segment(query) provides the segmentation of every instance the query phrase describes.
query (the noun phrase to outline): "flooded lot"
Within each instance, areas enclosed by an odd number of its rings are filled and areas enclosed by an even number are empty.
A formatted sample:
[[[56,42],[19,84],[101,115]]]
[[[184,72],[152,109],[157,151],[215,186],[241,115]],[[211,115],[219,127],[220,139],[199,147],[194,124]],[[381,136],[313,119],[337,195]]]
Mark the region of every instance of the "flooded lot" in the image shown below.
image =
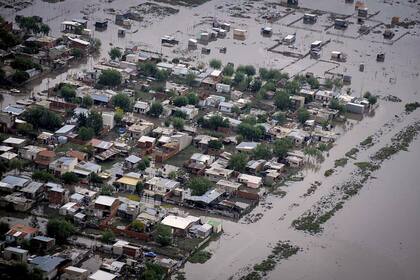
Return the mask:
[[[419,20],[419,5],[408,1],[369,1],[369,14],[375,14],[366,22],[373,28],[368,35],[358,36],[354,7],[337,0],[299,1],[304,8],[322,10],[347,15],[351,23],[348,29],[343,31],[330,28],[332,22],[326,13],[322,14],[315,25],[308,27],[299,20],[305,11],[289,12],[286,8],[270,4],[266,1],[210,1],[194,8],[174,6],[179,12],[157,16],[133,23],[125,38],[119,38],[111,9],[124,10],[131,6],[136,6],[147,1],[65,1],[52,4],[36,0],[33,5],[19,12],[24,15],[41,15],[52,28],[52,35],[59,35],[61,21],[87,16],[90,29],[96,19],[110,19],[107,31],[93,33],[94,37],[102,39],[102,55],[73,70],[31,86],[34,92],[39,92],[65,79],[69,73],[84,69],[90,69],[101,56],[105,57],[112,45],[125,48],[135,44],[149,50],[160,52],[169,59],[180,57],[193,63],[206,62],[213,58],[238,64],[253,64],[258,67],[278,68],[293,75],[311,72],[318,76],[323,76],[325,72],[340,73],[352,76],[352,83],[349,88],[353,95],[359,96],[368,91],[381,96],[394,95],[402,99],[402,103],[382,101],[375,113],[361,122],[356,122],[351,130],[344,133],[317,171],[304,171],[305,179],[283,188],[287,193],[284,198],[269,196],[266,202],[272,202],[273,209],[258,205],[253,214],[262,213],[262,218],[254,223],[224,221],[225,234],[217,241],[211,243],[208,248],[213,254],[212,258],[204,264],[187,264],[185,270],[187,279],[227,279],[232,276],[238,279],[243,271],[266,257],[271,250],[270,246],[279,240],[290,240],[304,250],[289,260],[283,261],[266,277],[273,279],[414,279],[420,272],[418,268],[420,224],[417,214],[420,209],[420,198],[418,165],[420,153],[420,140],[413,141],[408,152],[402,152],[383,164],[382,168],[374,173],[375,179],[369,180],[359,194],[347,202],[344,206],[324,227],[324,232],[317,237],[294,230],[291,226],[292,221],[309,209],[323,196],[331,192],[333,186],[349,179],[355,168],[352,162],[326,179],[323,173],[333,166],[335,161],[368,136],[380,130],[384,130],[379,142],[370,150],[359,152],[357,161],[367,160],[373,151],[387,144],[394,135],[404,127],[420,119],[419,110],[408,116],[403,115],[403,106],[406,102],[419,101],[420,42],[418,25],[411,29],[395,28],[396,37],[391,40],[384,40],[382,34],[385,29],[383,23],[390,23],[392,16]],[[201,45],[194,51],[187,51],[187,40],[210,28],[213,17],[231,23],[233,27],[248,30],[244,41],[233,39],[231,33],[225,38],[210,42],[206,46],[212,50],[209,55],[200,54]],[[293,47],[281,45],[276,50],[287,51],[303,55],[308,52],[309,44],[315,40],[332,41],[323,48],[319,61],[309,57],[297,58],[266,51],[286,35],[296,33],[296,42]],[[160,46],[160,37],[171,35],[181,42],[173,48]],[[332,62],[329,57],[332,51],[343,51],[349,58],[343,63]],[[268,11],[280,13],[280,18],[271,24],[261,16]],[[313,181],[319,181],[323,183],[311,196],[302,197]],[[261,37],[260,28],[266,25],[273,27],[273,36]],[[387,55],[383,63],[376,62],[376,55],[382,52]],[[365,63],[365,72],[359,72],[359,63]],[[16,15],[5,10],[4,16],[12,18]],[[227,54],[222,54],[218,50],[223,47],[227,47]],[[6,97],[4,103],[11,102]]]

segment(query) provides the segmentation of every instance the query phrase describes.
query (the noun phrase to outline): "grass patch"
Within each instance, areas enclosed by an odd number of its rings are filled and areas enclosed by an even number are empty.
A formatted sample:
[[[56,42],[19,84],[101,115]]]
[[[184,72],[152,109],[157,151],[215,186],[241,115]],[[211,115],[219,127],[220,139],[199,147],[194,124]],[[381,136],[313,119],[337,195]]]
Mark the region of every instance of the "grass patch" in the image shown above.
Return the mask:
[[[331,176],[335,171],[334,169],[329,169],[324,172],[324,176],[327,177]]]
[[[339,167],[343,167],[347,164],[348,160],[348,158],[341,158],[337,160],[335,160],[334,166],[335,168]]]
[[[355,148],[352,148],[351,150],[345,153],[345,156],[353,159],[356,159],[355,155],[359,152],[359,149]]]
[[[138,201],[136,202],[140,201],[140,196],[134,194],[130,194],[126,196],[128,197],[127,198],[134,201]]]
[[[194,263],[198,263],[202,264],[209,260],[210,259],[212,255],[211,253],[207,251],[199,250],[192,254],[188,259],[189,262]]]

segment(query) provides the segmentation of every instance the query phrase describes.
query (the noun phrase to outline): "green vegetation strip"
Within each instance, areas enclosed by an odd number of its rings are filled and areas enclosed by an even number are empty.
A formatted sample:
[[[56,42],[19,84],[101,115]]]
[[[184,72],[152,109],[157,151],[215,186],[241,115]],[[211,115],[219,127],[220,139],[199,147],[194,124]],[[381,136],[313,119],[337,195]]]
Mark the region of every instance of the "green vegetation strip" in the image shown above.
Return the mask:
[[[253,280],[260,279],[264,276],[270,271],[274,270],[275,266],[284,259],[287,259],[292,256],[298,253],[300,249],[298,246],[293,245],[288,241],[278,241],[272,251],[270,255],[260,263],[254,265],[252,271],[245,275],[240,278],[242,280]]]
[[[397,133],[391,140],[391,144],[382,148],[375,153],[368,162],[357,162],[353,164],[358,167],[358,172],[353,175],[350,180],[340,185],[334,187],[331,193],[321,198],[311,209],[307,211],[301,216],[292,222],[292,225],[295,229],[305,231],[311,234],[321,233],[323,229],[322,225],[335,215],[336,212],[342,208],[346,200],[355,195],[359,192],[365,182],[370,178],[371,172],[379,169],[382,163],[393,155],[397,154],[401,150],[406,151],[411,143],[419,133],[420,129],[420,122],[416,122]],[[348,152],[345,156],[352,156],[359,151],[354,148],[355,150]],[[335,170],[330,169],[325,172],[325,176],[331,175]]]
[[[212,254],[212,253],[203,250],[199,250],[192,254],[188,259],[189,262],[194,263],[198,263],[202,264],[204,263],[211,258]]]

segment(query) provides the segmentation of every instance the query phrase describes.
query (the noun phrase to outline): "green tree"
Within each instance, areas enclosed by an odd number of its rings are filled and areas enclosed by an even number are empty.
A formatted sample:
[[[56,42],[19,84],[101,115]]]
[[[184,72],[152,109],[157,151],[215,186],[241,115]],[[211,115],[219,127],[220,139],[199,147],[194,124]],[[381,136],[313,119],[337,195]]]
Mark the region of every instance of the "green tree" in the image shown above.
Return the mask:
[[[238,72],[246,74],[248,76],[254,76],[256,74],[256,70],[254,66],[250,65],[241,65],[237,67],[236,71],[238,74]]]
[[[191,92],[187,94],[188,104],[193,105],[197,105],[199,102],[199,98],[196,93]]]
[[[246,77],[244,73],[242,72],[236,72],[234,78],[233,77],[233,82],[235,85],[239,85],[241,82],[245,81]]]
[[[112,69],[106,69],[105,71],[104,69],[99,77],[99,81],[98,82],[99,84],[104,86],[115,87],[120,85],[122,81],[122,76],[120,72],[116,70]]]
[[[154,76],[154,77],[158,82],[162,82],[166,81],[169,77],[169,75],[168,71],[161,69],[163,70],[158,69],[158,70]]]
[[[21,84],[28,80],[30,78],[29,74],[24,71],[18,70],[12,75],[12,77],[11,78],[13,82],[17,84]]]
[[[114,120],[118,126],[119,125],[122,123],[123,116],[124,118],[124,113],[123,109],[122,109],[118,107],[115,110],[114,116]]]
[[[139,280],[162,280],[165,274],[164,270],[158,265],[150,262],[146,262],[145,266],[145,270],[143,272],[140,276]]]
[[[178,107],[180,107],[184,106],[188,104],[188,98],[185,96],[180,96],[176,97],[173,101],[173,104]]]
[[[113,108],[118,107],[122,109],[127,112],[131,111],[132,103],[130,98],[127,94],[123,93],[118,93],[111,98],[111,104],[115,107]]]
[[[217,140],[210,140],[208,143],[208,148],[212,149],[219,150],[223,148],[223,145],[221,141]]]
[[[75,184],[79,182],[79,178],[75,173],[71,172],[65,172],[61,177],[61,178],[65,185],[66,184],[71,185],[71,184]]]
[[[196,195],[198,196],[202,195],[206,192],[213,187],[213,183],[211,181],[204,177],[193,177],[187,182],[187,186],[191,191],[192,195]]]
[[[310,114],[308,110],[304,108],[300,108],[299,110],[298,108],[297,115],[299,122],[303,124],[304,123],[310,118]]]
[[[33,125],[29,123],[21,123],[17,125],[17,129],[18,133],[29,135],[29,134],[33,133]]]
[[[82,97],[81,107],[86,108],[91,108],[93,104],[93,100],[90,95],[86,95]]]
[[[134,220],[131,224],[131,228],[135,231],[140,232],[144,232],[145,228],[145,224],[142,222],[138,220]]]
[[[45,35],[48,35],[50,31],[50,27],[49,26],[45,24],[41,24],[40,28],[40,32]]]
[[[172,114],[173,117],[181,118],[183,119],[187,119],[187,115],[186,113],[179,110],[174,110]],[[169,124],[168,125],[169,127]]]
[[[11,63],[11,66],[15,69],[19,70],[24,71],[35,68],[36,69],[41,70],[41,66],[38,64],[34,63],[31,59],[21,56],[17,56]]]
[[[44,107],[36,106],[31,108],[30,108],[23,113],[22,115],[23,119],[29,123],[31,123],[35,129],[42,128],[42,129],[51,130],[55,130],[61,126],[62,122],[62,120],[60,116]]]
[[[81,49],[77,48],[72,48],[70,52],[70,54],[76,58],[76,59],[80,59],[84,57],[84,53]]]
[[[276,93],[275,97],[274,102],[277,108],[283,111],[288,109],[290,105],[290,98],[289,94],[285,91],[280,91]]]
[[[138,66],[139,74],[143,75],[144,76],[150,76],[154,77],[158,71],[157,65],[151,62],[143,62],[136,65]]]
[[[265,135],[265,128],[260,125],[254,125],[246,122],[241,124],[237,126],[238,134],[242,136],[244,139],[252,141],[254,140],[258,140],[262,139]]]
[[[216,59],[211,59],[213,60],[210,60],[209,64],[211,68],[216,69],[220,69],[222,65],[222,62],[221,61]]]
[[[175,129],[179,130],[183,130],[184,126],[184,119],[176,117],[175,117],[173,118],[172,119],[172,124]]]
[[[50,173],[46,171],[34,171],[31,176],[33,180],[37,181],[46,182],[52,182],[56,181],[56,177]]]
[[[185,79],[185,83],[189,86],[193,86],[195,82],[196,76],[194,73],[190,72],[186,75]]]
[[[99,185],[103,183],[104,181],[104,179],[97,174],[95,173],[91,173],[89,176],[89,180],[91,184],[95,185]]]
[[[205,128],[213,130],[217,130],[219,128],[229,128],[230,124],[229,123],[229,119],[223,117],[219,115],[214,115],[209,118],[210,119],[201,118],[197,120],[198,124]]]
[[[287,138],[283,138],[276,140],[274,143],[273,151],[274,155],[280,158],[282,158],[286,157],[288,152],[290,151],[293,146],[293,144],[291,140]]]
[[[223,69],[223,74],[226,76],[230,77],[234,74],[235,70],[234,72],[234,66],[231,64],[227,64]]]
[[[74,227],[73,224],[66,220],[59,218],[61,219],[53,218],[55,219],[50,219],[47,224],[47,235],[56,239],[57,243],[60,244],[66,243],[68,237],[72,235],[76,232]]]
[[[340,113],[345,113],[346,109],[344,105],[340,103],[338,99],[336,98],[332,98],[329,105],[329,108],[340,111]]]
[[[20,173],[24,167],[24,162],[22,160],[18,159],[12,159],[12,160],[8,162],[8,165],[11,170],[19,171],[17,172]]]
[[[258,159],[264,159],[266,160],[272,158],[273,154],[271,146],[267,144],[261,143],[262,144],[258,144],[256,148],[254,150],[252,154],[253,158]]]
[[[248,158],[246,154],[242,153],[237,153],[232,155],[229,161],[229,167],[234,170],[240,172],[241,172],[245,171],[248,160]]]
[[[172,242],[172,237],[171,228],[165,225],[161,224],[159,224],[158,226],[157,224],[155,240],[162,246],[167,246],[171,244]]]
[[[250,90],[253,92],[257,92],[261,89],[262,83],[263,82],[259,79],[255,79],[251,82],[250,86]]]
[[[153,102],[148,113],[149,114],[154,117],[158,117],[162,114],[163,110],[163,107],[161,103],[157,102]]]
[[[68,102],[73,100],[76,96],[76,91],[74,87],[66,84],[62,86],[59,91],[59,95],[63,98],[64,98],[64,100]]]
[[[119,48],[115,47],[111,49],[108,54],[109,54],[109,55],[112,61],[113,60],[120,59],[122,57],[122,53]]]
[[[106,244],[108,244],[112,243],[115,239],[115,235],[111,230],[107,229],[108,230],[103,231],[101,237],[101,241]]]
[[[79,136],[83,141],[87,141],[92,139],[94,137],[95,133],[95,131],[90,127],[80,127],[78,131]]]
[[[278,124],[282,125],[282,124],[286,123],[287,119],[285,114],[281,112],[276,113],[273,117],[274,117],[274,118],[278,123]]]
[[[79,127],[85,127],[92,128],[95,134],[95,135],[99,135],[101,132],[103,128],[103,120],[102,115],[100,112],[92,111],[90,112],[89,112],[88,116],[83,115],[85,114],[80,114],[78,117],[78,123]]]

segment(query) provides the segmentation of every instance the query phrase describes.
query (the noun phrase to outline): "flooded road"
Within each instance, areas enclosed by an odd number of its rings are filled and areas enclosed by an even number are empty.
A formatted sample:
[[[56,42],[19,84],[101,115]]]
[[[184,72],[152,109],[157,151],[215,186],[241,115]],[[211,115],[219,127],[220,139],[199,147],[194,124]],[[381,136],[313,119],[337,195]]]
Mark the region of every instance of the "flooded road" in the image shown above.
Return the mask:
[[[282,261],[266,278],[273,279],[417,279],[420,272],[418,264],[420,248],[420,222],[417,216],[420,209],[419,171],[420,140],[413,141],[408,152],[401,152],[383,164],[381,169],[374,173],[375,179],[368,181],[358,195],[349,200],[344,206],[324,227],[324,232],[316,237],[291,228],[291,223],[331,191],[334,185],[345,182],[355,169],[353,160],[330,177],[324,178],[325,170],[332,168],[335,160],[343,157],[345,153],[366,138],[379,130],[384,132],[375,146],[358,154],[357,161],[365,161],[376,150],[389,143],[392,137],[404,127],[420,119],[419,110],[408,116],[404,116],[404,103],[419,101],[420,74],[420,42],[418,25],[411,29],[395,28],[397,42],[383,40],[384,25],[377,26],[370,34],[359,37],[357,33],[356,16],[350,17],[351,24],[347,31],[325,30],[330,23],[327,14],[320,16],[318,23],[309,30],[299,22],[289,25],[301,16],[303,12],[288,13],[283,7],[270,7],[269,11],[278,10],[284,17],[271,24],[261,18],[261,7],[269,1],[246,1],[252,8],[242,13],[243,17],[232,16],[231,10],[236,6],[243,6],[245,1],[229,1],[215,0],[194,8],[176,7],[180,12],[148,23],[134,22],[126,38],[118,38],[112,15],[103,11],[112,8],[123,10],[131,5],[137,5],[146,1],[114,1],[110,3],[99,1],[67,1],[51,4],[36,0],[35,5],[23,10],[18,14],[47,16],[53,35],[60,35],[60,25],[62,21],[82,17],[81,11],[88,11],[89,29],[97,18],[110,18],[108,30],[104,32],[94,32],[93,37],[102,39],[101,57],[106,57],[109,49],[113,46],[124,48],[136,44],[146,49],[160,52],[168,58],[182,57],[196,64],[215,58],[228,62],[278,68],[293,75],[311,72],[322,78],[326,71],[352,76],[352,84],[346,88],[355,96],[360,96],[369,91],[382,97],[392,94],[402,99],[401,104],[380,100],[379,108],[371,116],[347,126],[348,130],[339,139],[317,171],[304,171],[305,179],[283,188],[287,193],[284,198],[270,196],[265,200],[272,203],[273,208],[257,207],[253,213],[262,213],[263,217],[254,223],[224,221],[225,233],[220,239],[210,244],[209,249],[213,254],[212,258],[204,264],[185,264],[186,279],[227,279],[232,276],[239,278],[242,271],[267,257],[271,251],[270,246],[280,240],[289,240],[303,249],[300,253],[286,261]],[[208,43],[211,55],[201,55],[200,50],[186,51],[187,40],[209,27],[213,16],[231,23],[234,28],[243,28],[248,31],[245,41],[234,40],[230,33],[227,38]],[[370,13],[380,12],[368,21],[369,26],[390,22],[393,16],[419,20],[419,7],[416,3],[374,0],[368,2]],[[296,32],[297,41],[293,49],[281,46],[280,50],[304,54],[314,40],[332,41],[323,48],[320,60],[313,60],[308,57],[297,59],[266,51],[279,39]],[[354,6],[345,4],[343,0],[300,0],[300,6],[349,15],[354,14]],[[179,46],[168,48],[160,46],[160,37],[173,34],[180,42]],[[36,85],[34,92],[41,91],[66,78],[67,73]],[[344,52],[349,56],[347,62],[336,64],[330,61],[330,52],[336,50]],[[273,38],[263,38],[260,34],[260,28],[265,25],[273,26]],[[319,181],[323,184],[310,197],[302,197],[314,181]],[[383,63],[376,62],[376,55],[381,52],[387,54]],[[79,69],[90,69],[97,60],[90,60],[87,64],[81,65]],[[227,47],[227,54],[218,53],[219,47]],[[359,72],[359,63],[365,63],[365,72]]]

